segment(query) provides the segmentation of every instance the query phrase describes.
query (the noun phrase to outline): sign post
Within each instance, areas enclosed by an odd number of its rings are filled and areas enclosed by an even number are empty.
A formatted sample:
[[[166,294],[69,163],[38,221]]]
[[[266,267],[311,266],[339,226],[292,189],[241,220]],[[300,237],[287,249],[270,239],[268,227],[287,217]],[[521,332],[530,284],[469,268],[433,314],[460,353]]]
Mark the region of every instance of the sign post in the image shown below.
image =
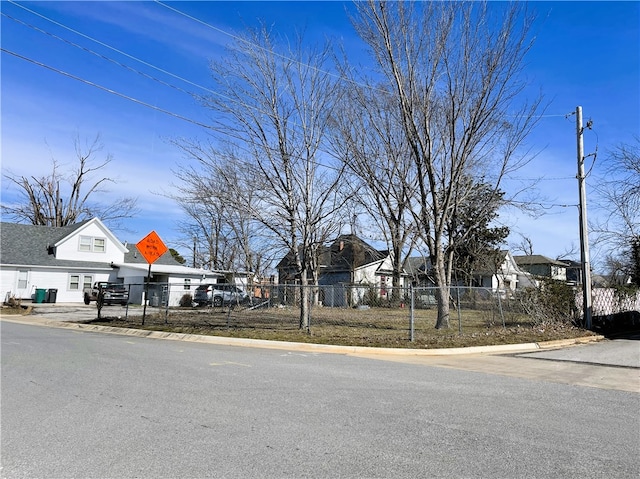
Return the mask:
[[[151,273],[151,265],[164,254],[168,251],[167,247],[155,231],[152,231],[140,241],[136,245],[137,248],[148,263],[149,264],[148,271],[147,280],[145,284],[145,292],[142,325],[144,325],[146,313],[146,308],[148,300],[148,292]]]

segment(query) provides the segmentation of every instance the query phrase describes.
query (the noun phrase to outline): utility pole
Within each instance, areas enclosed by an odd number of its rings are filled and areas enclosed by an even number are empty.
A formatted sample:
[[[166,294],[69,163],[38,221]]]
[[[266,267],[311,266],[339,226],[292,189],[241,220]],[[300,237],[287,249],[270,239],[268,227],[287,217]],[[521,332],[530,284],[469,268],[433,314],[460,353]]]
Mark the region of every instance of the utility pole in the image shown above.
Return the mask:
[[[197,245],[196,243],[197,239],[194,235],[193,242],[193,261],[192,266],[193,264],[193,268],[196,268],[196,259],[197,249]]]
[[[579,105],[576,110],[577,151],[577,157],[578,173],[577,177],[579,186],[579,212],[580,234],[581,265],[583,285],[583,314],[586,329],[591,329],[592,323],[591,273],[590,268],[587,222],[586,191],[585,184],[583,134],[584,129],[582,125],[582,109]]]

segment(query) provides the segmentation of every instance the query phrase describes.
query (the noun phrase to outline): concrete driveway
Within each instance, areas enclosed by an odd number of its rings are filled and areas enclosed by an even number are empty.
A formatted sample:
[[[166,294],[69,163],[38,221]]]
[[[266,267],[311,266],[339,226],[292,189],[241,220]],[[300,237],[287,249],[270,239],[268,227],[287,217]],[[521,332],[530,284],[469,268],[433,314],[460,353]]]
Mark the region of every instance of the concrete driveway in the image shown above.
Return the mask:
[[[626,339],[604,340],[599,342],[586,345],[580,345],[554,350],[523,354],[518,356],[541,359],[556,361],[565,361],[590,364],[634,368],[640,369],[640,338],[638,339]]]
[[[84,303],[32,303],[33,309],[32,315],[53,320],[68,322],[75,322],[88,321],[97,318],[97,308],[94,302],[86,306]],[[105,305],[101,313],[106,316],[123,316],[127,315],[132,316],[142,315],[142,307],[138,305],[130,305],[126,306],[116,305]],[[147,312],[158,308],[147,307]]]

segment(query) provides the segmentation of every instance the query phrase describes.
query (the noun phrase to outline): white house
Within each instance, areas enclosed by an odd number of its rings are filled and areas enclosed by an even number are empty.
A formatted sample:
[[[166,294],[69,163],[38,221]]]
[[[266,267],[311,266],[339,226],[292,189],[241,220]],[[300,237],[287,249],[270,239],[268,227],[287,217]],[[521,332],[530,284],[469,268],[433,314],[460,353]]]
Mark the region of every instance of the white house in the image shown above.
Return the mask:
[[[344,306],[348,291],[352,301],[356,303],[362,299],[365,294],[375,291],[375,295],[382,299],[390,299],[392,295],[392,284],[393,280],[392,259],[388,250],[378,250],[351,233],[339,236],[330,246],[321,246],[318,251],[319,271],[318,284],[320,288],[321,300],[324,305],[331,306]],[[293,255],[289,253],[277,265],[280,284],[297,284],[299,280],[293,259]],[[404,285],[405,274],[403,273],[400,286]]]
[[[493,291],[514,291],[520,288],[535,286],[536,284],[531,274],[519,267],[514,257],[509,251],[504,250],[499,252],[502,259],[500,263],[494,271],[480,271],[473,274],[472,281],[473,286],[490,289]],[[431,264],[428,258],[420,257],[413,257],[408,260],[406,268],[415,285],[423,287],[431,287],[435,286]]]
[[[134,245],[122,244],[108,228],[96,217],[76,224],[64,227],[52,227],[0,222],[0,293],[5,301],[10,297],[25,300],[38,300],[37,290],[45,290],[50,302],[54,297],[56,302],[81,303],[84,298],[83,290],[98,281],[122,283],[130,286],[130,303],[142,304],[144,284],[150,266]],[[164,302],[170,306],[178,305],[183,294],[190,293],[201,283],[215,283],[224,281],[224,275],[214,271],[185,267],[179,263],[167,252],[151,265],[151,284],[158,287],[149,289],[159,297],[164,294]]]
[[[508,251],[500,251],[504,259],[495,272],[478,273],[473,281],[480,287],[490,288],[494,291],[498,290],[515,291],[516,289],[530,287],[535,285],[535,281],[530,273],[520,268],[516,262],[513,255]]]
[[[518,266],[523,270],[535,276],[544,277],[563,282],[567,281],[567,270],[569,266],[568,264],[562,261],[552,259],[542,255],[529,255],[527,256],[515,256],[514,258]]]

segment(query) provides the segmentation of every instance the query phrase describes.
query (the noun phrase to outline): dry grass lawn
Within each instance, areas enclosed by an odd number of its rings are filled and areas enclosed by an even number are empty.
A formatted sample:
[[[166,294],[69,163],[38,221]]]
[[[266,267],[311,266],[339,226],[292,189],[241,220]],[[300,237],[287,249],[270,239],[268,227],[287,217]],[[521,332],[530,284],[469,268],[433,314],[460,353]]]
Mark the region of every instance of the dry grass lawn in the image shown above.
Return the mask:
[[[167,312],[147,314],[142,325],[142,310],[132,310],[132,314],[126,318],[108,317],[109,308],[103,309],[101,320],[91,323],[122,327],[207,335],[339,345],[406,348],[446,348],[536,342],[590,336],[593,332],[562,323],[541,325],[532,323],[523,315],[505,313],[504,326],[501,316],[494,311],[462,310],[460,322],[457,312],[453,309],[449,329],[435,329],[436,315],[435,309],[416,310],[414,314],[414,341],[410,341],[410,311],[405,308],[381,308],[361,309],[313,308],[310,331],[299,329],[299,309],[292,307],[285,307],[253,310],[223,307],[219,308],[199,308],[171,309]]]

